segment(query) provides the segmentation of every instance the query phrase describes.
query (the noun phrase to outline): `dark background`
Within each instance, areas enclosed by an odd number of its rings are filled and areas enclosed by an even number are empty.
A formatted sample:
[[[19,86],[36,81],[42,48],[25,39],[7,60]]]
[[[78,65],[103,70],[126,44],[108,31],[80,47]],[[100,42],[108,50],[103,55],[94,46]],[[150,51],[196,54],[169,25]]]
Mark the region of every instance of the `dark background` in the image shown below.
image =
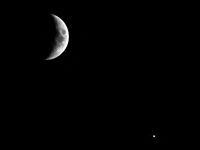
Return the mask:
[[[168,6],[163,4],[103,4],[83,3],[73,4],[65,2],[50,3],[24,4],[23,8],[20,3],[16,4],[18,9],[9,9],[10,15],[4,19],[2,31],[9,40],[3,42],[6,47],[2,52],[4,56],[1,60],[3,94],[7,95],[3,99],[3,114],[6,136],[28,143],[41,143],[49,145],[69,146],[67,145],[82,146],[88,145],[102,147],[106,145],[120,147],[129,147],[139,143],[158,144],[163,145],[177,144],[194,140],[194,134],[197,124],[195,119],[197,114],[195,92],[196,92],[194,84],[197,61],[195,47],[195,13],[189,10],[189,6],[172,5]],[[44,61],[43,51],[48,49],[49,25],[46,20],[49,14],[54,14],[60,17],[67,25],[69,32],[69,41],[68,46],[64,53],[54,60]],[[156,138],[151,137],[155,134]]]

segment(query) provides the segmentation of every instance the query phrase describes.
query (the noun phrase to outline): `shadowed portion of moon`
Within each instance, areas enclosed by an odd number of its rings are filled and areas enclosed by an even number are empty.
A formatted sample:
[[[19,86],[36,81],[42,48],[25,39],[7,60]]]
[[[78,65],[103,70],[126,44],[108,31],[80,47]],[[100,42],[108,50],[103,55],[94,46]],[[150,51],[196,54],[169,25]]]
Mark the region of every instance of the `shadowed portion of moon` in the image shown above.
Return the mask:
[[[24,38],[26,44],[30,46],[25,46],[29,49],[24,49],[22,53],[23,53],[21,57],[27,61],[36,62],[44,60],[49,57],[49,56],[52,52],[53,51],[55,46],[54,43],[58,36],[59,35],[56,22],[52,15],[48,14],[37,14],[33,15],[28,24],[30,24],[33,26],[33,30],[28,30],[29,32],[25,34],[24,32],[24,35],[28,36],[28,38]]]
[[[62,44],[64,43],[67,37],[61,36],[69,33],[65,29],[60,27],[57,20],[50,14],[37,12],[33,14],[28,12],[29,16],[27,19],[26,15],[22,14],[18,15],[20,16],[18,20],[13,29],[13,32],[14,42],[4,43],[5,47],[2,51],[1,65],[2,75],[2,79],[9,79],[9,82],[19,81],[37,76],[39,77],[41,73],[41,69],[44,73],[43,69],[47,62],[47,58],[52,59],[57,57],[62,54],[62,50],[66,49],[62,47],[64,47],[66,43]],[[4,28],[9,30],[10,25],[6,28]],[[7,33],[6,37],[10,38]],[[12,23],[10,20],[10,24]],[[11,40],[6,40],[9,41]]]
[[[68,43],[69,35],[67,27],[63,21],[58,17],[54,15],[51,16],[54,18],[55,26],[55,34],[56,32],[55,38],[51,43],[52,46],[50,55],[46,58],[46,60],[50,60],[55,58],[59,56],[63,53],[66,48]]]

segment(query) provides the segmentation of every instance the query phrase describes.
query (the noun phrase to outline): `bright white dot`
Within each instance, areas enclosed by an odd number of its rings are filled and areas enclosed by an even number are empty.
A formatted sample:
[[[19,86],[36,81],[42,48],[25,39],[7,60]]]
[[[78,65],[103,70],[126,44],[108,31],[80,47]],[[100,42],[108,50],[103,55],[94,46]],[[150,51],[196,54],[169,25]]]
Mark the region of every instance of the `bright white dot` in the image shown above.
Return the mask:
[[[152,136],[155,138],[155,135]]]

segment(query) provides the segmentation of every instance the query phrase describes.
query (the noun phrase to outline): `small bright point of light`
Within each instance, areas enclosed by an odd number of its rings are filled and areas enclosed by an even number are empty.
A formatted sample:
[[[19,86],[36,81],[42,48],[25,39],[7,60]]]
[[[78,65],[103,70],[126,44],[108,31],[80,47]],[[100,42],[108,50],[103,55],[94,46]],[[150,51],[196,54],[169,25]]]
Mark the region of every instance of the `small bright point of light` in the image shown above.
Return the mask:
[[[152,136],[155,138],[155,135]]]

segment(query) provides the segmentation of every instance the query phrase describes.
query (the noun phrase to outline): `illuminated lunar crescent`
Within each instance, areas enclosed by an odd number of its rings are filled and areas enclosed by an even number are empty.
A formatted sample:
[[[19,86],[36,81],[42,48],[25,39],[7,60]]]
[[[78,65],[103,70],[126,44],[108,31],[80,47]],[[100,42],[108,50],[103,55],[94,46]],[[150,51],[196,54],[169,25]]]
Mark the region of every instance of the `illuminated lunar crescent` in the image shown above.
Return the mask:
[[[52,15],[55,21],[56,25],[56,30],[57,34],[54,41],[53,40],[52,47],[53,47],[52,51],[49,56],[48,56],[46,60],[51,60],[58,57],[59,56],[63,53],[66,48],[68,44],[69,38],[69,34],[67,26],[65,24],[58,16]]]

